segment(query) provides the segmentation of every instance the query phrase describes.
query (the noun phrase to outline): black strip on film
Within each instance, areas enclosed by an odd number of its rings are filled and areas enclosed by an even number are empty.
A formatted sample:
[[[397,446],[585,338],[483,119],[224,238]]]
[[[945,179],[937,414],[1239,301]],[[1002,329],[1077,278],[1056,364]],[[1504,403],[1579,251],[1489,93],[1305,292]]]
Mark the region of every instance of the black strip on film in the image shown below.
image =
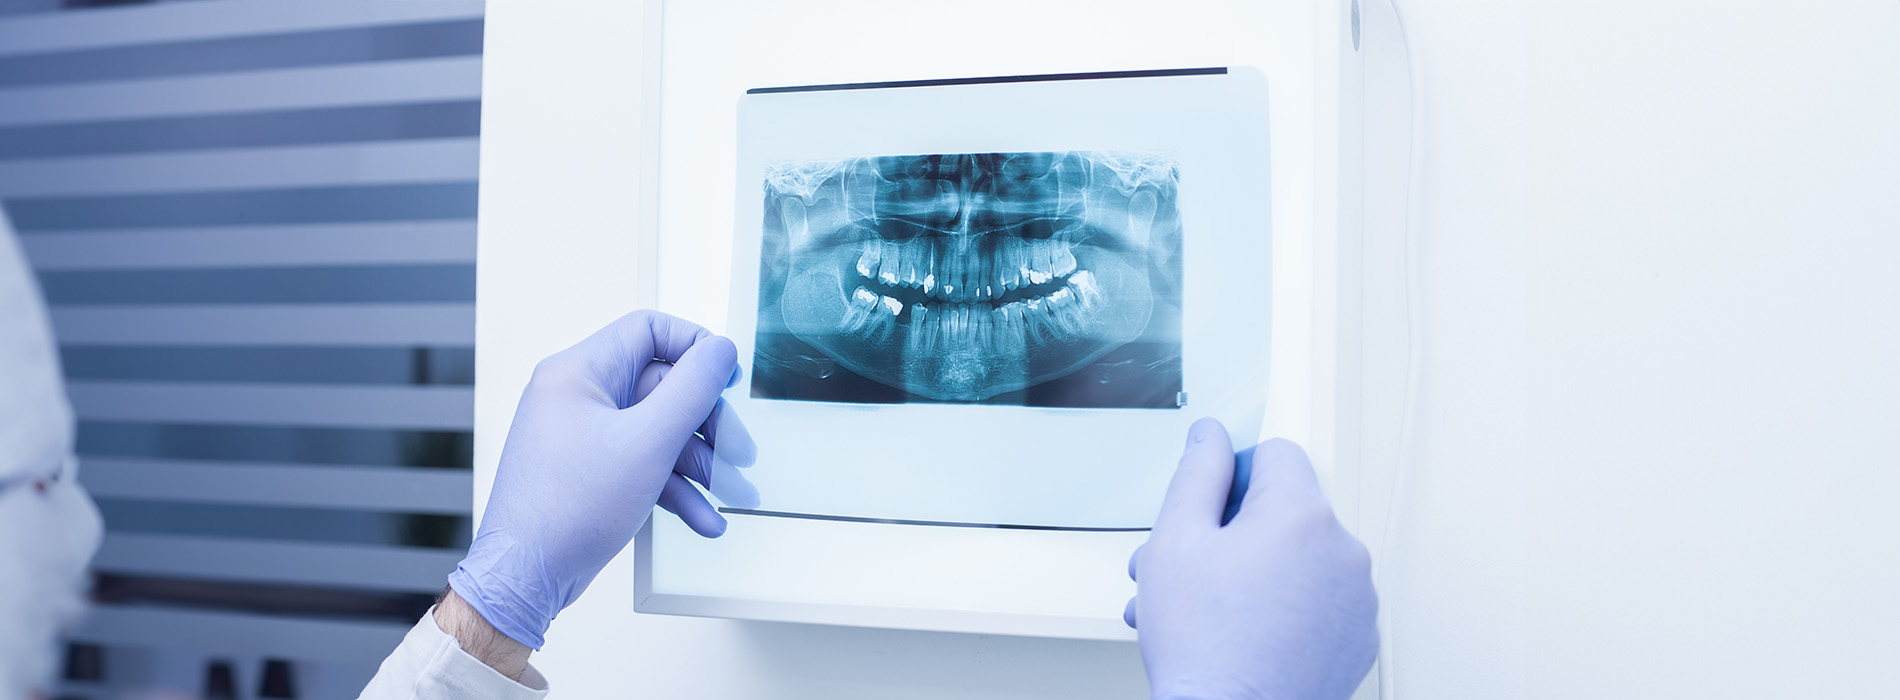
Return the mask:
[[[1144,532],[1152,529],[1145,527],[1081,527],[1046,525],[982,523],[877,518],[803,513],[720,507],[719,512],[727,514],[809,520],[895,525],[1047,531],[1094,532]]]
[[[1226,67],[1048,74],[879,82],[751,88],[745,94],[763,94],[895,88],[1035,82],[1213,75],[1224,75],[1229,71]]]

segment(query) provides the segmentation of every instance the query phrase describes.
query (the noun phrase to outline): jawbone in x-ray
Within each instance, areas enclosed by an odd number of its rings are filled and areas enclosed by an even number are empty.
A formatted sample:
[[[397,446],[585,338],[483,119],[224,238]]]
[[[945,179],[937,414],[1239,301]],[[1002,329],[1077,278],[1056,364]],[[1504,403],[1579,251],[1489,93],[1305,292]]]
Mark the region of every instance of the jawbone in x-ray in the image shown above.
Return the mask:
[[[757,338],[750,393],[757,398],[856,403],[942,402],[1101,408],[1178,408],[1182,395],[1182,229],[1176,202],[1180,174],[1176,161],[1166,154],[1094,151],[883,156],[772,163],[765,169]]]

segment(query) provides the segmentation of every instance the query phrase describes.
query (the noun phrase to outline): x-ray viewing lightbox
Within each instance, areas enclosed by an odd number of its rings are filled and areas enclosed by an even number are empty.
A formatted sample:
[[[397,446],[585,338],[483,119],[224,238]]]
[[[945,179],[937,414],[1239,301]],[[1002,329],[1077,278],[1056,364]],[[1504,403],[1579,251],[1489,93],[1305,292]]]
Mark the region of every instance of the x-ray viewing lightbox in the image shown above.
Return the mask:
[[[660,308],[709,324],[736,343],[744,376],[723,398],[757,443],[756,466],[716,469],[710,494],[732,524],[723,538],[704,541],[669,517],[654,518],[638,539],[637,609],[645,612],[997,633],[1124,639],[1125,562],[1152,522],[1190,422],[1217,416],[1240,446],[1282,435],[1307,445],[1337,499],[1342,484],[1332,477],[1335,393],[1334,251],[1350,197],[1338,186],[1362,166],[1341,161],[1357,131],[1339,117],[1362,20],[1358,8],[1329,3],[1227,3],[1170,5],[1164,18],[1067,15],[1034,6],[987,18],[861,3],[826,12],[771,3],[668,3],[664,13],[659,101],[656,265]],[[1028,27],[1061,25],[1061,54],[1027,45]],[[909,39],[870,30],[908,23],[919,33]],[[1144,36],[1143,50],[1111,38]]]

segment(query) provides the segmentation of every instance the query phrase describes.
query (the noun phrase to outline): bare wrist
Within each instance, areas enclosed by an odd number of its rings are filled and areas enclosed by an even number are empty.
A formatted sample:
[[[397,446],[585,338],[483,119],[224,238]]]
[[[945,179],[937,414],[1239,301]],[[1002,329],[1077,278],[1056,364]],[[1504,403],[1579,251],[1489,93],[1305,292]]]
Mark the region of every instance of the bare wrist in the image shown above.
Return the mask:
[[[511,679],[519,681],[526,669],[531,650],[525,645],[501,633],[472,607],[452,590],[447,589],[433,612],[435,623],[443,632],[455,638],[466,653]]]

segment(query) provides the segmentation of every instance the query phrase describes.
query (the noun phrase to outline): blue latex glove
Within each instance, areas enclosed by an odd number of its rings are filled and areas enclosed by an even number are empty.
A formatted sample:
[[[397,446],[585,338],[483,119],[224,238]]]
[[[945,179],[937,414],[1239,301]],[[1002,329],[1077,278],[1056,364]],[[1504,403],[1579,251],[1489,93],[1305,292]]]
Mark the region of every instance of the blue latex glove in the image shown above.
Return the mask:
[[[674,513],[701,536],[718,537],[727,522],[688,479],[707,485],[719,473],[750,464],[751,442],[718,397],[737,378],[734,344],[692,323],[658,312],[642,311],[626,315],[578,344],[540,362],[523,394],[503,451],[487,509],[469,553],[448,580],[453,589],[501,633],[536,650],[555,615],[574,601],[605,565],[627,545],[657,504]]]
[[[1188,443],[1148,542],[1131,557],[1129,574],[1137,580],[1138,592],[1125,611],[1126,622],[1137,629],[1153,697],[1159,700],[1334,700],[1350,697],[1377,656],[1376,602],[1366,550],[1336,519],[1304,452],[1290,441],[1272,440],[1255,447],[1252,474],[1238,513],[1223,527],[1221,520],[1235,474],[1235,453],[1224,426],[1205,418],[1191,427]]]

